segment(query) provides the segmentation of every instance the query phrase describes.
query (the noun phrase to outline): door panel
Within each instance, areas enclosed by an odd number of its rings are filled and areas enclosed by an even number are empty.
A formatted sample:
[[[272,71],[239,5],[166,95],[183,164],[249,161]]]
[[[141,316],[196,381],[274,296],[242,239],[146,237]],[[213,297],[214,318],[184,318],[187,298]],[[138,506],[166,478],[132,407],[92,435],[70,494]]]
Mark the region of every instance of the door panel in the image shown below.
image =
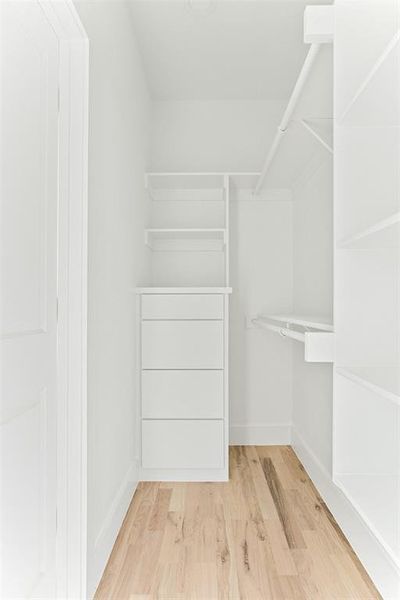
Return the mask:
[[[56,353],[58,146],[58,42],[39,4],[34,2],[1,2],[1,217],[0,221],[1,259],[0,279],[1,299],[1,505],[2,585],[0,596],[8,598],[55,597],[54,578],[56,519]]]

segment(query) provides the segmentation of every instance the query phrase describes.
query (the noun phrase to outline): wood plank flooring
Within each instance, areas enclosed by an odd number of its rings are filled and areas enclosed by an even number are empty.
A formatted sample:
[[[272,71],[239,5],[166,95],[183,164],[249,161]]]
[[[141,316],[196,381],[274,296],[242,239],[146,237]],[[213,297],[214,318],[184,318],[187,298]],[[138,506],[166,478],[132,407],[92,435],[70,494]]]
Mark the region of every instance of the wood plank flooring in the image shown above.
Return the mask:
[[[236,599],[257,600],[367,600],[381,598],[331,514],[317,492],[291,448],[287,446],[247,447],[236,446],[230,450],[231,477],[228,483],[140,483],[135,494],[96,594],[95,600],[118,600],[151,599],[190,600]]]

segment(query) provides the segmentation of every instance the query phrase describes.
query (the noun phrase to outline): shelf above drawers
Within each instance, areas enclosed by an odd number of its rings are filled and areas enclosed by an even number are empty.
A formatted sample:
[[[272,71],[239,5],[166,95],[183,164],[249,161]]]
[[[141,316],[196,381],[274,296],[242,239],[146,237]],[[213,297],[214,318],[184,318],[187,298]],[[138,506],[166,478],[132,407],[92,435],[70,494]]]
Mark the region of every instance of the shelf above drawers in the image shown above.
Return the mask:
[[[142,319],[147,320],[171,320],[198,319],[202,320],[213,319],[223,319],[224,315],[224,299],[222,294],[190,294],[184,295],[176,294],[160,294],[158,295],[144,295],[142,298]]]

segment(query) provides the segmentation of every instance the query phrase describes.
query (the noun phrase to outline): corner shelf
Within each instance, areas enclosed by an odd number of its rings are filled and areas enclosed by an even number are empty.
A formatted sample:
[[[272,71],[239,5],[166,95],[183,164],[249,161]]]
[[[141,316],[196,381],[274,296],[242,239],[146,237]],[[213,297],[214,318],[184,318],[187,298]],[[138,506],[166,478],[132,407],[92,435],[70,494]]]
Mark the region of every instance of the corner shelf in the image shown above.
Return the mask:
[[[400,210],[389,217],[379,221],[365,229],[358,232],[353,235],[343,239],[338,244],[338,249],[360,249],[383,248],[395,248],[400,246]]]

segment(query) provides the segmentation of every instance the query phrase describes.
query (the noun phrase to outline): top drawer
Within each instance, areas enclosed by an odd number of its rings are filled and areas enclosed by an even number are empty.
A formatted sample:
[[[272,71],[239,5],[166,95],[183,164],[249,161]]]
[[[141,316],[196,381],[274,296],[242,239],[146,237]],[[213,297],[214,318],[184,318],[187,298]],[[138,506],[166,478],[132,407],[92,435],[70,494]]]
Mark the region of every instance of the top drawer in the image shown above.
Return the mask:
[[[191,319],[223,319],[224,315],[224,303],[222,294],[150,294],[142,296],[142,319],[149,320],[161,320],[176,319],[180,320]]]

